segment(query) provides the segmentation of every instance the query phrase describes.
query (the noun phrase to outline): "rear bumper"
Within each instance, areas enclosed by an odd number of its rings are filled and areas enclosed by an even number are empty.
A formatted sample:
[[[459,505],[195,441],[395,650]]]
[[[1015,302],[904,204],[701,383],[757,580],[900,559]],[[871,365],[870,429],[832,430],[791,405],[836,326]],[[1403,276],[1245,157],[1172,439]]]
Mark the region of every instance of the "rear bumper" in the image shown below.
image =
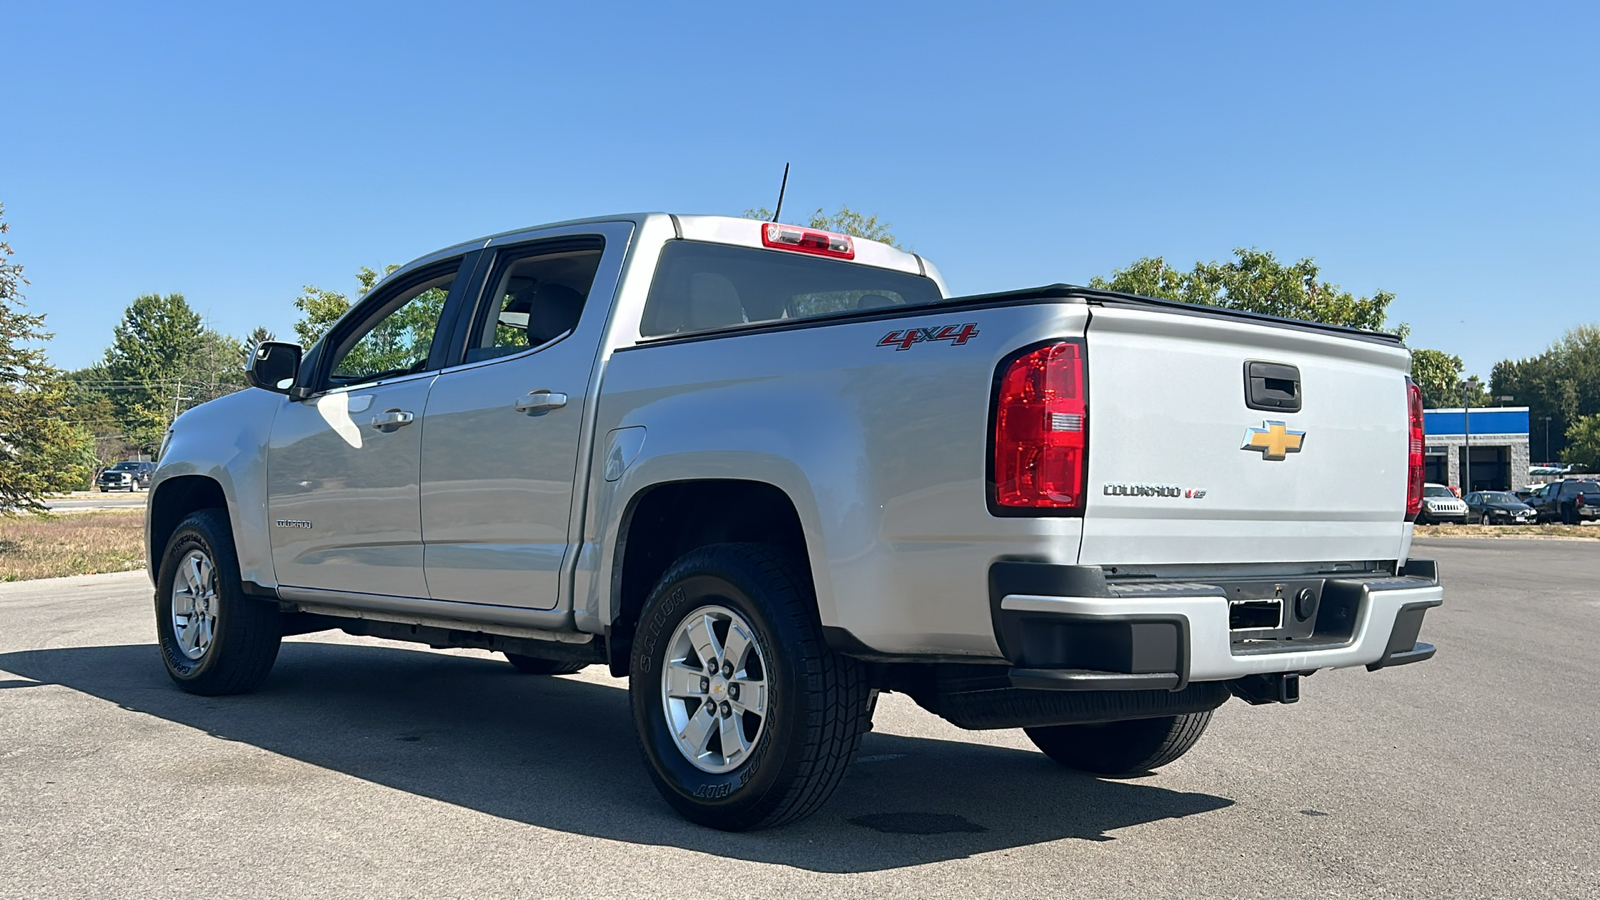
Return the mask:
[[[1013,562],[996,563],[990,570],[991,607],[999,646],[1013,665],[1011,679],[1016,687],[1074,690],[1180,689],[1191,682],[1234,680],[1248,676],[1361,666],[1375,669],[1428,660],[1435,648],[1417,641],[1425,611],[1442,603],[1442,591],[1432,562],[1413,560],[1397,575],[1329,576],[1265,586],[1289,591],[1284,618],[1299,616],[1292,602],[1297,591],[1310,589],[1314,599],[1299,626],[1258,633],[1272,636],[1257,640],[1254,633],[1234,629],[1233,602],[1244,596],[1259,596],[1266,582],[1107,582],[1100,568]]]

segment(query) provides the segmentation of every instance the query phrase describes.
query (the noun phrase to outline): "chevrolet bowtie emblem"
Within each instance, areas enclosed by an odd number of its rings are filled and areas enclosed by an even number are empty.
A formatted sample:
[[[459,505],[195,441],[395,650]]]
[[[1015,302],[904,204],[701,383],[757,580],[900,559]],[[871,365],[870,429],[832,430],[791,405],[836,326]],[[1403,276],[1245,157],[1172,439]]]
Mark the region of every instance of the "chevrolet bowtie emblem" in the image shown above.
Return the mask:
[[[1241,449],[1261,452],[1264,459],[1275,461],[1286,459],[1287,453],[1300,453],[1306,432],[1289,430],[1284,422],[1276,421],[1264,421],[1264,428],[1249,427],[1246,431]]]

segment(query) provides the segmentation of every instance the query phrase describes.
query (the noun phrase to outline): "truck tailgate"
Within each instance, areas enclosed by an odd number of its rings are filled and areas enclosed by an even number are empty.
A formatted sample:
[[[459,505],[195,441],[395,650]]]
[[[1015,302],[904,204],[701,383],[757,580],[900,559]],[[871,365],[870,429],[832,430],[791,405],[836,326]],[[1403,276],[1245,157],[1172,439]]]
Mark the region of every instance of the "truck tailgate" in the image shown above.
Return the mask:
[[[1088,493],[1079,563],[1104,565],[1327,562],[1393,559],[1404,544],[1408,437],[1406,374],[1409,354],[1393,342],[1236,318],[1107,306],[1093,309],[1087,331],[1089,414]],[[1247,363],[1293,366],[1299,377],[1300,411],[1266,410],[1247,406]]]

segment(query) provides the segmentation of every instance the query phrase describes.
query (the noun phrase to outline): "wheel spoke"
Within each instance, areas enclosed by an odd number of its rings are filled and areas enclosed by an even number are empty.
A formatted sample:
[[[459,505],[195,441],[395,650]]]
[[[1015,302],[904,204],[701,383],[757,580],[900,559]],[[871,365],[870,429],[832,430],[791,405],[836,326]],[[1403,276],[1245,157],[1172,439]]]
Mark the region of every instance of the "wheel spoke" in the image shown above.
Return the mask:
[[[681,739],[690,747],[694,748],[697,755],[703,755],[706,751],[707,745],[711,736],[715,731],[716,720],[710,711],[712,706],[708,703],[704,703],[690,719],[681,735]]]
[[[743,623],[737,622],[731,622],[728,629],[727,639],[723,649],[724,659],[731,661],[735,670],[743,670],[746,664],[745,659],[747,652],[751,645],[752,639],[745,629]]]
[[[191,615],[178,631],[177,636],[181,649],[187,654],[192,654],[194,650],[197,630],[197,616]]]
[[[745,753],[749,751],[749,746],[744,737],[739,716],[725,716],[720,719],[720,728],[722,751],[725,764],[731,764],[742,758]]]
[[[665,689],[667,696],[675,698],[703,698],[706,692],[701,689],[701,682],[705,675],[704,671],[680,661],[669,662],[663,675]]]
[[[195,597],[191,592],[185,589],[179,588],[174,591],[173,598],[173,612],[175,616],[187,616],[193,614],[195,607]]]
[[[204,593],[206,583],[201,573],[201,558],[197,556],[191,556],[187,558],[184,570],[185,579],[191,592],[197,597]]]
[[[767,686],[764,680],[745,680],[736,678],[730,683],[739,686],[738,699],[730,699],[731,704],[735,710],[742,712],[750,712],[761,716],[765,715],[767,695]]]
[[[197,573],[201,580],[200,585],[201,589],[207,593],[211,593],[214,589],[213,581],[214,575],[214,569],[209,558],[202,558],[198,560]]]
[[[713,626],[714,619],[710,613],[702,614],[699,619],[691,624],[688,630],[688,636],[703,664],[722,660],[722,649],[716,638]]]

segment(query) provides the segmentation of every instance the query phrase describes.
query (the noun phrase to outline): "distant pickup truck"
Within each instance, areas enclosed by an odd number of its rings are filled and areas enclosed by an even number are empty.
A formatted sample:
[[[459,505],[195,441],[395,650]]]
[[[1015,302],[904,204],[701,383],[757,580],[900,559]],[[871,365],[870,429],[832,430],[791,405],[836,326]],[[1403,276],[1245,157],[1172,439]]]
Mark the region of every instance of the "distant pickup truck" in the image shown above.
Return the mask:
[[[1570,479],[1543,485],[1525,501],[1534,511],[1538,522],[1558,522],[1570,525],[1578,524],[1593,519],[1600,519],[1600,481]]]
[[[194,694],[234,694],[262,683],[285,635],[321,630],[503,652],[519,671],[559,675],[599,662],[626,677],[646,765],[665,800],[692,821],[739,830],[791,821],[818,809],[840,781],[883,691],[898,691],[963,729],[1017,728],[1063,766],[1109,774],[1145,771],[1183,756],[1224,701],[1295,702],[1301,677],[1321,669],[1418,663],[1435,651],[1417,640],[1424,613],[1443,597],[1434,564],[1409,557],[1423,486],[1422,407],[1403,346],[1390,336],[1067,286],[950,299],[932,263],[879,243],[793,226],[727,218],[646,214],[563,223],[461,244],[410,263],[373,288],[313,347],[263,343],[246,372],[254,387],[185,412],[167,437],[148,508],[147,533],[161,655],[174,682]]]
[[[156,463],[148,461],[125,461],[117,463],[103,471],[96,479],[96,486],[100,492],[107,492],[111,490],[125,490],[132,492],[136,490],[147,489],[150,485]]]

